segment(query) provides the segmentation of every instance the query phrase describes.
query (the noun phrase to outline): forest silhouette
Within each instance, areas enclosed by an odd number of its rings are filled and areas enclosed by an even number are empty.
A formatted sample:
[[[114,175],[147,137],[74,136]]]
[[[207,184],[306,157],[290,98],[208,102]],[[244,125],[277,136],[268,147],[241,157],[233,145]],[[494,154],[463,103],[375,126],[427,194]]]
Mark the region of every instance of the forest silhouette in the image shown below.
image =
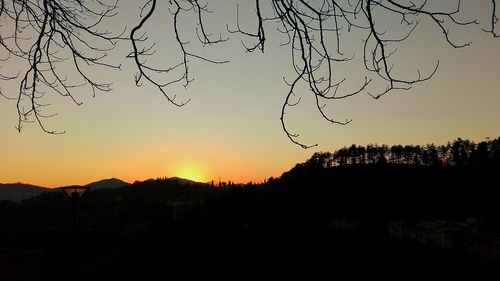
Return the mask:
[[[198,183],[177,178],[159,178],[135,183],[118,188],[91,189],[79,203],[77,224],[72,225],[70,201],[60,192],[49,192],[18,203],[0,201],[0,280],[100,280],[104,279],[149,280],[190,280],[204,278],[223,280],[287,280],[300,277],[308,280],[374,278],[389,280],[421,280],[435,278],[450,280],[489,280],[500,275],[500,208],[497,193],[500,164],[500,138],[475,143],[467,140],[457,139],[445,145],[354,145],[331,152],[319,152],[276,178],[270,178],[263,183]]]

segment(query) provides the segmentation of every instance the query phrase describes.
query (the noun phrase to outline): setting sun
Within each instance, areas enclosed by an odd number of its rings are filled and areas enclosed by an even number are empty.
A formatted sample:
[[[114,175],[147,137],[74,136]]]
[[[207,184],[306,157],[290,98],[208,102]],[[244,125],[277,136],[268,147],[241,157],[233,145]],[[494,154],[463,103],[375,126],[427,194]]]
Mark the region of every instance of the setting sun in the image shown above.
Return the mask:
[[[205,174],[202,172],[200,168],[195,166],[196,165],[184,165],[179,168],[177,174],[175,175],[181,178],[187,179],[198,182],[205,182],[206,180]]]

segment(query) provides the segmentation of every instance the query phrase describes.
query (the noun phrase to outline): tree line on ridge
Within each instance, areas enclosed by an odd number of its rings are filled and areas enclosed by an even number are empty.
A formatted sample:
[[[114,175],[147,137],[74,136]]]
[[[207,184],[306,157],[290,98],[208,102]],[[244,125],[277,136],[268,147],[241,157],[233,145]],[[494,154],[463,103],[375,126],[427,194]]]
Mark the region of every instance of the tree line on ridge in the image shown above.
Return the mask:
[[[470,140],[458,138],[455,140],[444,145],[436,145],[432,143],[424,145],[387,145],[369,144],[365,146],[354,144],[348,147],[344,147],[332,152],[317,152],[313,154],[311,158],[301,165],[326,168],[337,166],[353,165],[360,164],[396,164],[413,165],[436,166],[476,166],[480,167],[493,166],[500,166],[500,137],[492,140],[490,139],[476,143]]]

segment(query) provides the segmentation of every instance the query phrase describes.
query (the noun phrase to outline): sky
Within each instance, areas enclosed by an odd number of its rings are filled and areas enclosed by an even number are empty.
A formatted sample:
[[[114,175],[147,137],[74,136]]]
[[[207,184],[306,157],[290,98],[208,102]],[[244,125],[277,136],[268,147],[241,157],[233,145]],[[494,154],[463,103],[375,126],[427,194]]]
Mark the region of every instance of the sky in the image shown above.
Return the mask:
[[[500,59],[500,41],[481,31],[479,26],[459,29],[451,35],[458,40],[473,41],[468,48],[454,49],[445,43],[439,29],[424,22],[412,38],[400,46],[401,54],[396,58],[402,72],[415,73],[416,67],[428,70],[439,60],[440,66],[435,76],[429,81],[416,85],[409,91],[394,91],[376,101],[364,93],[343,101],[327,103],[327,112],[341,120],[352,119],[352,123],[344,126],[330,124],[319,115],[306,88],[300,89],[301,103],[287,111],[286,120],[291,131],[300,134],[299,140],[306,144],[318,143],[317,147],[305,150],[290,142],[281,128],[280,118],[281,108],[288,89],[282,78],[293,78],[288,47],[279,47],[282,37],[270,29],[265,54],[245,52],[240,40],[249,40],[239,35],[227,35],[225,24],[235,25],[235,7],[222,0],[213,0],[209,4],[214,13],[207,18],[207,26],[213,30],[219,30],[231,40],[220,45],[199,50],[211,58],[231,60],[229,64],[215,65],[193,60],[189,68],[195,81],[186,89],[179,85],[168,89],[180,99],[192,99],[182,108],[173,107],[156,89],[146,84],[138,88],[134,82],[135,65],[122,58],[131,50],[128,44],[118,45],[111,58],[123,64],[122,71],[95,70],[94,75],[100,79],[113,82],[113,91],[92,97],[87,88],[75,90],[75,96],[84,103],[78,107],[66,98],[49,96],[50,111],[59,114],[44,121],[48,128],[67,131],[61,135],[50,135],[42,132],[36,124],[27,124],[19,134],[14,127],[18,121],[15,102],[0,98],[0,183],[23,182],[49,187],[80,184],[113,177],[131,182],[150,178],[179,176],[202,181],[230,180],[235,182],[262,181],[272,176],[277,177],[297,163],[305,161],[316,151],[330,151],[353,144],[441,144],[460,137],[476,141],[500,136],[500,88],[498,84]],[[170,16],[159,14],[145,28],[158,45],[154,62],[174,61],[179,57],[168,31]],[[136,4],[123,2],[119,16],[109,27],[119,30],[131,19],[138,19]],[[462,8],[483,22],[488,20],[488,0],[481,4],[466,0]],[[365,75],[355,66],[335,67],[339,74],[349,78],[354,88]],[[345,52],[359,55],[361,46],[355,32],[343,45]],[[253,8],[241,5],[241,24],[251,28]],[[2,93],[13,96],[18,86],[15,81],[0,81]],[[2,70],[14,68],[18,65],[2,63]],[[380,24],[392,24],[388,18]]]

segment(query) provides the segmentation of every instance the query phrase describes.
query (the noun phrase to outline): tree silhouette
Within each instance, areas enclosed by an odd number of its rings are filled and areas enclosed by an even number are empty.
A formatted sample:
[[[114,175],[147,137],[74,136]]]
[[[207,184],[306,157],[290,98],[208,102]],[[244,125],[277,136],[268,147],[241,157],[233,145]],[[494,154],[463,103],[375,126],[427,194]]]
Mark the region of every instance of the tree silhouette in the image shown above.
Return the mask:
[[[488,146],[489,146],[487,142],[483,141],[478,144],[476,149],[471,153],[468,161],[470,165],[477,166],[486,166],[490,165],[490,150]]]
[[[496,139],[483,141],[476,145],[475,143],[468,140],[459,138],[445,145],[428,144],[424,146],[418,145],[393,145],[389,147],[388,145],[368,144],[367,147],[354,144],[348,147],[341,148],[333,152],[316,152],[302,165],[313,169],[330,168],[334,166],[359,165],[389,164],[419,166],[467,166],[496,167],[500,166],[500,137]]]
[[[440,165],[440,161],[439,157],[438,150],[434,144],[427,144],[424,149],[421,153],[421,160],[423,165],[433,166],[437,166]]]
[[[491,142],[491,154],[492,164],[498,167],[500,167],[500,137],[492,141]]]
[[[167,91],[170,84],[182,83],[186,88],[193,80],[190,74],[190,64],[196,60],[217,64],[229,62],[225,60],[215,60],[195,51],[193,47],[214,45],[228,40],[230,34],[236,33],[244,36],[243,43],[244,52],[265,51],[270,30],[277,29],[284,37],[283,46],[287,46],[295,76],[284,80],[289,87],[282,107],[280,120],[285,133],[292,142],[304,148],[315,146],[304,144],[297,139],[299,135],[290,131],[286,125],[285,117],[288,109],[302,101],[294,94],[302,87],[306,87],[314,98],[317,111],[328,122],[344,125],[350,123],[350,119],[340,120],[330,115],[325,108],[326,103],[364,93],[377,99],[394,90],[408,90],[416,83],[428,80],[437,72],[439,61],[429,69],[415,69],[413,77],[401,74],[396,56],[398,45],[412,35],[421,22],[427,22],[442,31],[444,41],[454,48],[467,47],[471,42],[456,42],[451,34],[461,26],[479,24],[475,18],[462,22],[460,13],[462,8],[460,0],[450,0],[444,5],[433,5],[433,1],[357,0],[334,1],[288,0],[253,1],[254,9],[245,9],[245,13],[255,13],[253,24],[240,22],[240,10],[237,3],[233,20],[228,22],[227,35],[220,33],[213,34],[207,30],[205,22],[211,12],[208,1],[192,0],[176,0],[164,1],[169,10],[161,10],[158,0],[143,0],[139,12],[140,18],[128,28],[118,32],[107,31],[108,24],[119,11],[118,0],[100,0],[78,1],[57,0],[9,1],[0,0],[0,33],[1,58],[0,80],[19,79],[18,93],[0,93],[4,97],[15,100],[19,117],[17,127],[19,131],[25,122],[37,122],[44,132],[54,134],[63,133],[45,128],[43,118],[53,116],[44,112],[49,95],[59,95],[68,97],[77,105],[82,104],[73,96],[73,90],[78,87],[89,87],[93,93],[111,91],[111,83],[92,76],[93,69],[98,68],[120,69],[120,61],[111,64],[107,58],[119,41],[128,42],[131,50],[127,57],[135,63],[136,69],[135,81],[138,87],[145,83],[152,85],[171,103],[177,106],[184,106],[189,100],[178,100],[175,94]],[[147,23],[152,22],[155,17],[163,17],[168,28],[173,35],[180,55],[177,63],[158,67],[152,64],[152,55],[166,51],[156,48],[154,40],[148,37]],[[363,52],[358,55],[368,74],[361,81],[357,90],[344,86],[346,79],[334,71],[340,63],[353,60],[355,55],[344,53],[346,36],[357,31],[363,39],[358,42],[363,48]],[[491,19],[480,27],[494,37],[499,37],[496,0],[491,0]],[[383,20],[391,17],[397,19],[399,23],[391,27],[382,24]],[[182,17],[195,23],[191,30],[182,21]],[[18,72],[4,66],[12,64],[21,65]],[[75,74],[69,75],[62,65],[71,66]],[[198,42],[191,42],[186,39],[192,34],[196,35]],[[384,83],[385,87],[369,87],[377,83]]]
[[[366,150],[367,160],[369,164],[374,164],[376,163],[377,149],[377,145],[369,144],[368,146],[367,144]]]

